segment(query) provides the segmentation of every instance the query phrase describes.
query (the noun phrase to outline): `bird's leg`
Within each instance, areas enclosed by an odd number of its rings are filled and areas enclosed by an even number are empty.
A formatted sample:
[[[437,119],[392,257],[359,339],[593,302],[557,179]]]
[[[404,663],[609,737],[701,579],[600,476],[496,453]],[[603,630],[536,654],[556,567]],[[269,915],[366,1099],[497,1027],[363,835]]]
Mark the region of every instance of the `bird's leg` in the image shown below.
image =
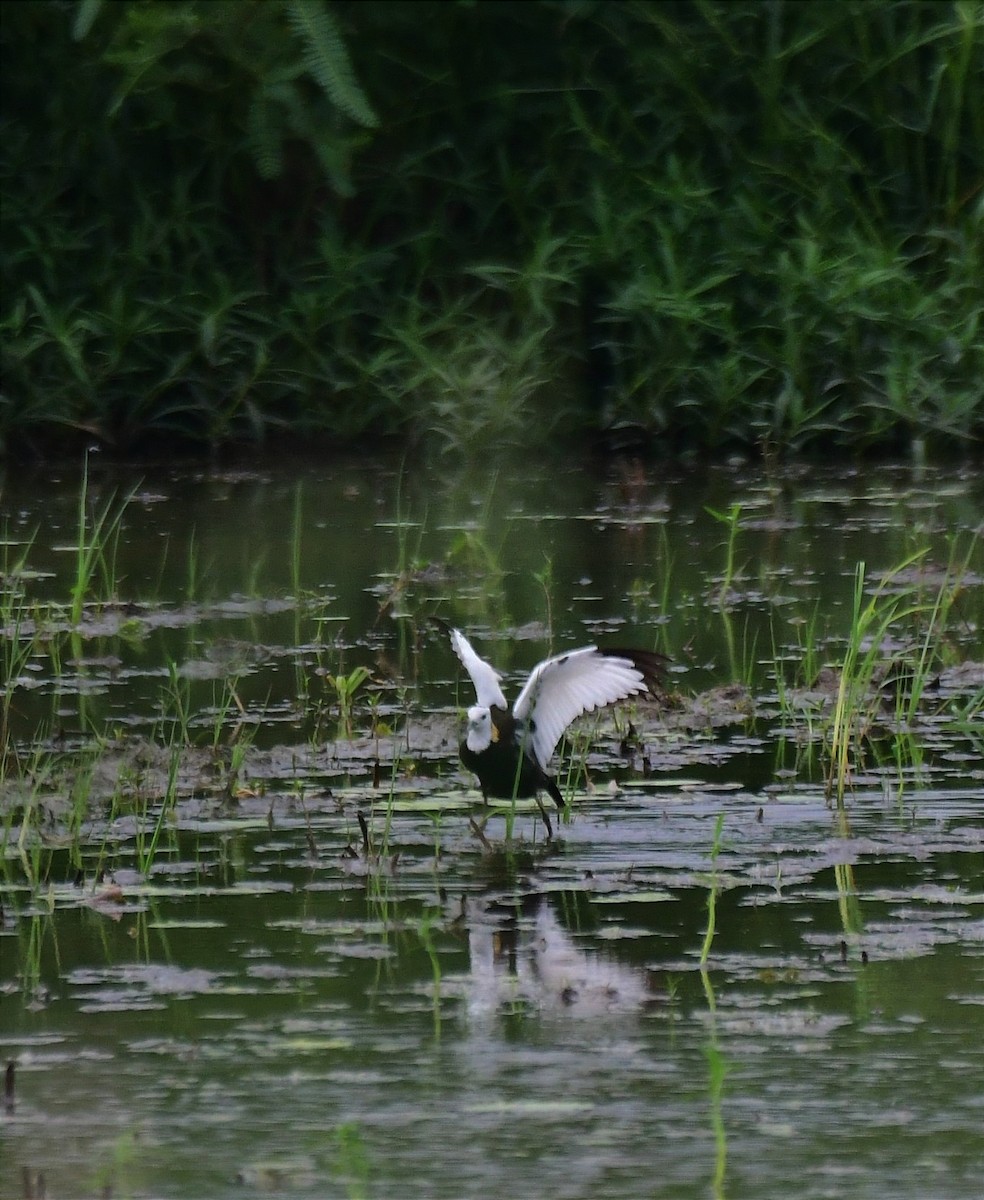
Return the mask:
[[[538,792],[535,797],[537,805],[539,809],[546,829],[548,842],[553,840],[553,833],[551,821],[540,797]]]
[[[485,835],[485,830],[488,820],[491,818],[492,812],[488,807],[488,798],[483,786],[482,790],[483,802],[486,807],[486,811],[481,821],[478,823],[472,815],[469,819],[470,826],[473,832],[479,839],[487,851],[493,850],[491,844]]]
[[[477,822],[473,816],[469,818],[470,826],[473,832],[480,841],[487,852],[493,849],[492,845],[486,836],[484,830],[490,815],[489,813],[481,823]]]

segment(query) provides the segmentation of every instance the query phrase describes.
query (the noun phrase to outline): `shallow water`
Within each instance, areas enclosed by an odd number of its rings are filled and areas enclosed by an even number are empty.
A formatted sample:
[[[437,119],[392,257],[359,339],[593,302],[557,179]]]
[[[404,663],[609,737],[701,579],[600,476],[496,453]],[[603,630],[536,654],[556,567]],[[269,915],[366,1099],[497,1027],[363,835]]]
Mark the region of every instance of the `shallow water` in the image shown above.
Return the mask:
[[[15,1068],[3,1123],[0,1195],[22,1195],[41,1172],[50,1195],[435,1197],[978,1196],[984,1160],[984,757],[977,718],[984,681],[980,472],[884,469],[861,475],[792,470],[770,478],[737,466],[669,480],[634,469],[546,468],[422,477],[365,463],[239,473],[148,471],[126,511],[111,569],[92,583],[74,645],[51,659],[78,557],[77,548],[78,478],[21,477],[4,487],[5,589],[26,599],[21,622],[48,622],[48,639],[8,683],[11,747],[3,788],[0,1056]],[[574,752],[571,814],[548,843],[532,802],[490,819],[485,846],[469,827],[478,798],[455,762],[457,711],[469,696],[432,613],[464,626],[507,676],[507,694],[545,651],[594,639],[657,647],[672,655],[675,701],[592,722]],[[957,552],[964,566],[935,683],[905,730],[892,710],[872,733],[841,813],[826,796],[824,746],[830,688],[795,671],[813,653],[818,668],[841,662],[857,560],[867,562],[869,588],[916,549],[928,555],[891,582],[938,588]],[[361,664],[374,672],[344,729],[329,679]],[[90,511],[135,481],[93,469]],[[739,505],[733,571],[726,567],[727,526],[705,512]],[[886,637],[885,657],[904,655],[909,626]],[[699,965],[713,892],[715,932],[704,972]]]

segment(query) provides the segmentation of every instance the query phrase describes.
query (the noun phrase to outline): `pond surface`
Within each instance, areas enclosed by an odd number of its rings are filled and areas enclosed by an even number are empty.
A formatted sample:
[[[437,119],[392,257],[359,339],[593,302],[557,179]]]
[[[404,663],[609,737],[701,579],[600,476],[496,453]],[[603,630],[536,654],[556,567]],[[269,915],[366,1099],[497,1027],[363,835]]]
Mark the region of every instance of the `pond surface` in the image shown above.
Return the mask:
[[[721,467],[693,472],[580,462],[421,469],[380,461],[272,466],[238,472],[170,466],[122,472],[90,462],[88,473],[48,470],[6,479],[0,501],[3,703],[0,1062],[9,1072],[0,1132],[0,1195],[443,1197],[979,1197],[984,1160],[984,473],[978,467],[845,469]],[[460,718],[473,693],[433,615],[460,626],[503,673],[507,696],[545,654],[594,641],[659,649],[672,659],[665,696],[582,719],[553,762],[569,805],[548,840],[534,802],[502,803],[479,837],[480,797],[456,760]]]

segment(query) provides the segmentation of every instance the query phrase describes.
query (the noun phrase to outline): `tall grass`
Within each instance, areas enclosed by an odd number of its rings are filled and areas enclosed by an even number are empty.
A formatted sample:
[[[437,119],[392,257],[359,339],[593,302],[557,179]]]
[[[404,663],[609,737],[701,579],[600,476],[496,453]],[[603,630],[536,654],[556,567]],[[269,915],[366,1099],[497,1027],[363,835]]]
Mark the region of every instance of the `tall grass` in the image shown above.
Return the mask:
[[[894,722],[893,745],[900,772],[910,757],[919,753],[919,743],[909,735],[931,674],[945,656],[945,639],[952,610],[963,587],[966,562],[956,562],[956,547],[953,561],[936,587],[929,588],[911,571],[925,558],[925,551],[916,552],[872,584],[864,562],[857,563],[849,629],[839,673],[839,683],[830,724],[828,793],[842,811],[854,771],[863,762],[876,725],[885,723],[886,688],[894,692],[893,711]],[[893,639],[900,643],[901,650],[887,650]]]
[[[71,587],[71,623],[76,628],[81,623],[86,603],[93,599],[93,590],[97,580],[102,585],[97,595],[104,600],[116,599],[116,560],[122,523],[125,511],[137,489],[135,485],[128,495],[119,500],[111,494],[100,507],[90,512],[90,499],[88,457],[86,453],[83,462],[83,470],[78,502],[77,539],[75,562],[75,574]]]
[[[764,5],[755,0],[670,5],[634,0],[599,5],[379,3],[153,1],[143,5],[8,5],[1,34],[4,97],[0,173],[4,217],[0,453],[103,444],[159,450],[162,440],[211,446],[322,434],[335,442],[386,437],[457,452],[589,437],[668,451],[713,451],[734,445],[787,451],[970,447],[984,435],[979,280],[982,274],[979,148],[984,142],[984,15],[973,1]]]

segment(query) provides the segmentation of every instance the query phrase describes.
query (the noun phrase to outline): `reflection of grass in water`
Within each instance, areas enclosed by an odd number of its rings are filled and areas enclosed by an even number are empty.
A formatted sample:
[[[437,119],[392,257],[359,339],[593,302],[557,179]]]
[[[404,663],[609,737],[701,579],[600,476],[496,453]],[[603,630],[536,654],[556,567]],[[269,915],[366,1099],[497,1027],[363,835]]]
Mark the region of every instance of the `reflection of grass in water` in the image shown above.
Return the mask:
[[[118,1194],[128,1194],[135,1181],[131,1178],[140,1160],[138,1134],[132,1130],[125,1130],[112,1142],[110,1150],[110,1159],[95,1171],[90,1184],[93,1194],[107,1196]]]
[[[724,1188],[727,1164],[727,1136],[723,1113],[724,1084],[730,1065],[717,1044],[715,1032],[710,1042],[703,1048],[708,1065],[708,1085],[710,1114],[715,1146],[714,1174],[712,1180],[712,1193],[716,1200],[725,1197]]]
[[[422,553],[422,546],[426,525],[426,510],[423,518],[417,520],[406,506],[405,493],[405,465],[400,470],[395,499],[395,511],[392,526],[396,534],[396,562],[388,577],[389,585],[381,597],[376,618],[377,624],[384,615],[402,611],[406,605],[407,596],[414,582],[427,565]],[[407,650],[404,645],[400,651]]]
[[[369,1157],[362,1133],[356,1122],[345,1122],[335,1128],[336,1158],[336,1170],[343,1177],[347,1194],[350,1200],[365,1200],[369,1195],[370,1164]]]
[[[426,953],[431,966],[433,985],[433,1019],[435,1040],[440,1039],[441,1029],[441,994],[442,972],[439,956],[433,938],[432,932],[437,920],[433,913],[428,912],[418,919],[416,926],[417,936]]]
[[[715,1146],[714,1172],[712,1179],[712,1193],[716,1200],[723,1200],[727,1160],[727,1137],[723,1114],[724,1083],[730,1065],[718,1046],[716,1015],[716,999],[707,964],[710,951],[716,932],[717,899],[720,889],[717,862],[721,846],[725,815],[723,811],[716,817],[711,850],[711,868],[707,904],[707,922],[699,962],[699,973],[708,1008],[710,1037],[703,1050],[708,1064],[708,1086],[710,1117]]]
[[[716,930],[716,903],[720,888],[717,870],[717,861],[721,845],[721,838],[725,816],[723,812],[718,815],[715,824],[711,852],[711,874],[707,902],[707,923],[700,958],[700,968],[704,972]]]
[[[844,933],[856,935],[863,931],[864,923],[855,877],[853,865],[849,863],[834,863],[834,870],[838,899],[838,908]],[[841,825],[840,832],[845,839],[850,837],[850,831],[845,819]],[[843,808],[840,812],[843,818]]]

